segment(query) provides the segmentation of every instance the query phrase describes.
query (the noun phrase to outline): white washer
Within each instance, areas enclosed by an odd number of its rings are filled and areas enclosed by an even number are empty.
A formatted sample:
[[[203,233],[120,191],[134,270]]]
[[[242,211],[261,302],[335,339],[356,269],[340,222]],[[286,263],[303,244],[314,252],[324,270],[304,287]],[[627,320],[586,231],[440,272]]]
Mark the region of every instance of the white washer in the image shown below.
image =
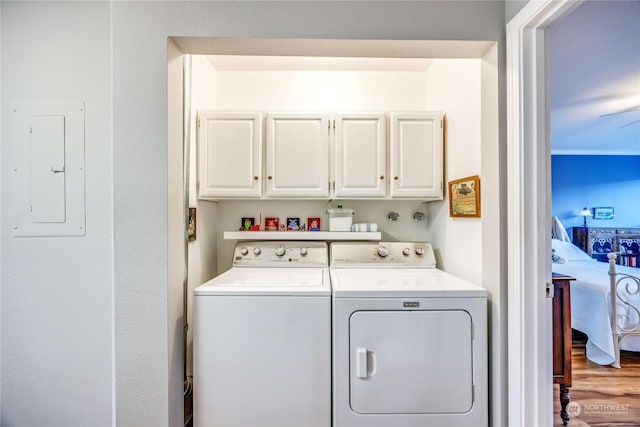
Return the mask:
[[[398,426],[487,426],[488,421],[487,292],[483,288],[435,268],[435,258],[430,243],[400,243],[339,242],[331,244],[330,270],[333,292],[333,427]]]
[[[261,242],[239,242],[235,248],[232,268],[194,290],[194,348],[193,385],[194,425],[199,427],[220,426],[247,427],[275,426],[282,427],[328,427],[331,423],[331,299],[328,266],[328,245],[323,242]]]

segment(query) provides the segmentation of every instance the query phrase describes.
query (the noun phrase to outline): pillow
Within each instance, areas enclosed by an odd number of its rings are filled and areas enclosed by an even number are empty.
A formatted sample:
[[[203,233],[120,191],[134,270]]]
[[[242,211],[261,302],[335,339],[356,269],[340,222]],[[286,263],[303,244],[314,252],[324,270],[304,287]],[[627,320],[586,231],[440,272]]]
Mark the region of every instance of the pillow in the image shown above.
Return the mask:
[[[556,239],[567,242],[572,242],[566,230],[560,221],[556,216],[552,216],[552,222],[551,235],[552,239]]]
[[[555,250],[555,254],[567,262],[574,261],[578,261],[593,260],[590,256],[572,243],[570,242],[561,241],[556,239],[552,239],[552,254]]]

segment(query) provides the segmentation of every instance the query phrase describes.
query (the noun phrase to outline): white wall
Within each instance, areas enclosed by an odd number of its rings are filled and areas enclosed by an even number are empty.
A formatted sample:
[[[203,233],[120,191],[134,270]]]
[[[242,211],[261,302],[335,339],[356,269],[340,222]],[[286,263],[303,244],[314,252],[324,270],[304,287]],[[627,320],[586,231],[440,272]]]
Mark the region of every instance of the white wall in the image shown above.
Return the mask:
[[[111,77],[109,4],[102,2],[35,3],[31,2],[3,2],[1,6],[2,70],[2,213],[1,340],[2,404],[0,423],[4,426],[52,426],[75,425],[108,426],[112,424],[112,367],[113,355],[112,330],[113,308],[112,235],[113,231]],[[16,147],[8,137],[9,118],[12,104],[22,102],[56,102],[61,101],[85,101],[86,233],[85,237],[11,237],[12,209],[10,173],[12,156]]]
[[[183,112],[184,86],[183,82],[184,56],[172,40],[169,39],[167,49],[167,93],[168,125],[167,190],[168,202],[167,211],[168,221],[167,244],[168,258],[177,261],[168,263],[167,270],[168,283],[167,288],[167,298],[169,302],[173,301],[178,302],[183,301],[185,270],[184,260],[186,252],[185,239],[184,181]],[[183,307],[176,303],[167,305],[167,323],[168,335],[167,358],[168,383],[166,387],[170,399],[178,404],[168,406],[168,414],[169,424],[177,426],[184,422],[181,390],[183,386],[185,353],[183,346],[184,340],[184,324]],[[182,258],[183,262],[176,262]]]
[[[95,109],[87,108],[87,185],[87,238],[14,240],[7,235],[6,137],[3,129],[2,276],[2,415],[5,425],[46,425],[75,424],[170,425],[170,409],[180,408],[179,392],[167,389],[182,380],[169,373],[170,326],[178,323],[175,314],[183,301],[168,300],[168,264],[183,262],[168,257],[168,182],[167,38],[173,36],[435,40],[491,40],[499,42],[499,77],[504,81],[504,3],[491,1],[421,2],[123,2],[29,2],[0,2],[2,10],[2,111],[4,124],[9,101],[15,98],[82,98]],[[493,239],[497,250],[505,239],[502,235]],[[484,186],[483,195],[500,189]],[[495,415],[495,425],[505,424]]]
[[[481,149],[482,179],[481,188],[492,190],[481,192],[483,222],[481,226],[482,276],[482,284],[488,291],[489,310],[488,321],[490,326],[489,345],[490,374],[492,391],[491,409],[494,414],[499,413],[501,407],[506,412],[508,400],[507,354],[505,350],[507,341],[507,288],[504,282],[507,272],[507,263],[501,261],[506,259],[507,247],[502,241],[506,236],[506,221],[502,220],[506,214],[506,196],[503,189],[507,185],[502,178],[506,164],[501,142],[500,112],[499,108],[502,97],[501,86],[498,79],[499,71],[499,47],[495,45],[482,57],[481,68]],[[500,244],[496,244],[496,239],[500,239]]]
[[[300,201],[270,200],[261,202],[241,201],[226,201],[218,203],[218,231],[217,235],[218,253],[218,271],[221,272],[231,267],[233,250],[236,241],[223,239],[223,232],[238,230],[243,216],[254,217],[257,221],[262,213],[262,219],[273,216],[284,220],[288,217],[299,217],[303,222],[309,217],[321,217],[321,230],[328,230],[328,217],[325,211],[332,206],[336,207],[340,202],[346,208],[355,209],[354,222],[368,222],[377,223],[383,239],[393,241],[429,241],[427,231],[428,221],[418,222],[412,219],[413,213],[417,211],[427,212],[425,204],[418,201],[383,202],[346,200],[339,202],[313,201]],[[397,211],[400,215],[399,221],[391,222],[386,218],[389,211]],[[286,239],[286,236],[278,235],[277,239]]]
[[[189,199],[189,206],[197,208],[196,219],[196,240],[189,242],[189,273],[188,278],[189,288],[187,305],[189,330],[187,336],[188,352],[191,356],[193,343],[192,337],[193,325],[192,320],[193,296],[192,292],[194,288],[215,276],[217,272],[217,234],[218,204],[214,202],[198,200],[196,190],[197,162],[197,134],[195,125],[198,109],[215,109],[215,95],[216,71],[205,57],[200,55],[192,55],[192,76],[191,107],[192,111],[191,136],[190,192]],[[192,370],[192,357],[187,358],[187,371],[191,376]]]
[[[530,0],[505,0],[505,22],[509,22]]]
[[[423,110],[425,106],[426,89],[426,71],[373,71],[351,70],[303,70],[269,71],[217,71],[217,92],[216,105],[218,109],[272,111],[365,111]]]
[[[480,187],[482,191],[481,144],[481,86],[480,59],[449,59],[435,61],[428,71],[428,84],[426,89],[428,96],[426,107],[430,109],[440,109],[446,113],[445,154],[445,182],[473,175],[481,175]],[[440,266],[448,272],[482,285],[482,249],[481,218],[449,218],[448,189],[445,201],[429,203],[429,226]]]

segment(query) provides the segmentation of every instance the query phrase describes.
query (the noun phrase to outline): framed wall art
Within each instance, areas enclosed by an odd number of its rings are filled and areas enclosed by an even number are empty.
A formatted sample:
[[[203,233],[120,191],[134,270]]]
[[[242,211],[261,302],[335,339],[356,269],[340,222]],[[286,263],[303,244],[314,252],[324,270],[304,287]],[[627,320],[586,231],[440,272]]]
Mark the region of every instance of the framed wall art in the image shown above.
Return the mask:
[[[594,212],[593,219],[613,219],[614,217],[614,208],[612,207],[594,207]]]
[[[448,184],[450,215],[452,217],[480,217],[481,210],[480,201],[480,180],[478,175],[450,181]]]
[[[196,239],[196,208],[192,208],[190,207],[188,211],[189,212],[188,221],[188,241],[195,241]]]

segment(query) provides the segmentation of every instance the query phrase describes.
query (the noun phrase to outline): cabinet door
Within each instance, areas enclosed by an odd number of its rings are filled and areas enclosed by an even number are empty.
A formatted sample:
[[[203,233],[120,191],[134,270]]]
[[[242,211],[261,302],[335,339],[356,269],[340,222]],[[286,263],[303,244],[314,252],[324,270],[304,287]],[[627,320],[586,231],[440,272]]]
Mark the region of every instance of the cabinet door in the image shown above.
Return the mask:
[[[249,198],[260,197],[262,192],[261,178],[262,174],[262,113],[237,113],[202,111],[199,114],[198,144],[199,152],[199,188],[198,193],[200,198],[237,197]]]
[[[386,132],[385,117],[383,113],[366,113],[354,114],[335,114],[335,196],[340,197],[381,197],[385,195],[386,140]]]
[[[397,197],[422,198],[432,200],[441,200],[443,196],[443,114],[439,112],[423,112],[419,113],[391,113],[390,169],[391,177],[390,196]]]
[[[329,145],[329,128],[328,114],[320,113],[267,113],[266,168],[267,181],[266,192],[269,197],[325,198],[329,196],[328,171]]]

